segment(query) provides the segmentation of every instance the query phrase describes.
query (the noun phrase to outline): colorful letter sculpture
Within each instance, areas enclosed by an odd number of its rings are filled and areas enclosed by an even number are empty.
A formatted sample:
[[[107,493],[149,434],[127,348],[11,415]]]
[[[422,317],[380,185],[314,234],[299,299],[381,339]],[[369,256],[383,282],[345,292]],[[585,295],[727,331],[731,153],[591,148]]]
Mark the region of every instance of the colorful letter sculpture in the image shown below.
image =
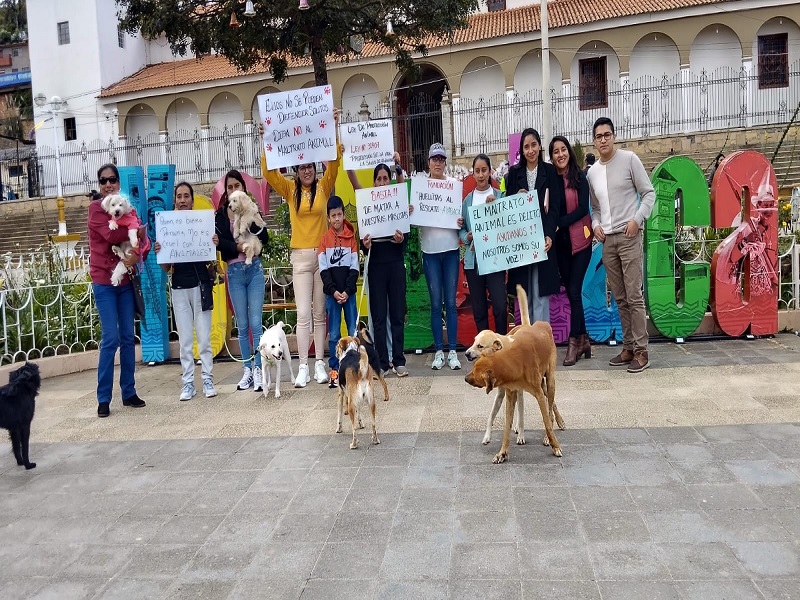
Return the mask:
[[[778,331],[777,307],[779,282],[778,271],[778,231],[777,180],[773,167],[763,154],[754,151],[742,151],[733,153],[724,159],[715,173],[711,189],[712,226],[716,228],[737,227],[715,250],[711,266],[712,311],[717,325],[729,336],[740,336],[748,331],[754,335],[774,334]]]
[[[606,270],[602,262],[602,255],[603,245],[599,243],[594,243],[591,259],[584,280],[582,290],[583,302],[587,332],[593,341],[602,343],[611,340],[622,341],[622,328],[617,304],[607,287],[606,280]]]
[[[644,287],[647,309],[653,323],[660,333],[670,338],[688,337],[698,328],[707,310],[710,291],[709,264],[704,261],[680,263],[680,294],[676,299],[675,278],[675,237],[676,225],[703,227],[710,225],[710,211],[708,186],[703,172],[695,162],[686,156],[672,156],[663,161],[656,167],[651,176],[656,194],[655,208],[646,224],[644,235],[645,258]],[[678,205],[679,209],[676,224],[676,209]]]

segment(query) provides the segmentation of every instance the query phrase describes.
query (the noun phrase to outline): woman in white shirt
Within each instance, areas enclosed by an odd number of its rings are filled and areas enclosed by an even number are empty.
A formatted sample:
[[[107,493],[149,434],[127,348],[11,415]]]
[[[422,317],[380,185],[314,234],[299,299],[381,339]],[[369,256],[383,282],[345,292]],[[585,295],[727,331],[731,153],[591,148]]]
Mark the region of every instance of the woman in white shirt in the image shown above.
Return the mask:
[[[464,269],[469,289],[473,315],[478,331],[489,329],[487,297],[488,292],[495,323],[495,332],[506,336],[508,329],[508,315],[506,285],[506,271],[501,271],[483,275],[479,273],[474,249],[470,207],[492,202],[498,197],[502,197],[502,192],[491,187],[491,165],[489,157],[484,154],[478,154],[473,161],[473,176],[476,182],[476,189],[465,198],[462,208],[463,223],[458,236],[467,248],[464,258]]]
[[[431,367],[435,370],[441,369],[445,363],[443,335],[442,307],[444,303],[446,314],[449,352],[447,358],[448,365],[452,370],[460,369],[461,365],[456,352],[457,334],[456,294],[459,271],[459,229],[448,229],[435,227],[420,226],[420,235],[423,257],[423,266],[430,297],[431,326],[436,352]],[[429,149],[429,178],[443,180],[448,179],[444,174],[447,157],[446,148],[440,143],[434,143]],[[457,223],[459,228],[463,225],[463,218],[458,216]]]

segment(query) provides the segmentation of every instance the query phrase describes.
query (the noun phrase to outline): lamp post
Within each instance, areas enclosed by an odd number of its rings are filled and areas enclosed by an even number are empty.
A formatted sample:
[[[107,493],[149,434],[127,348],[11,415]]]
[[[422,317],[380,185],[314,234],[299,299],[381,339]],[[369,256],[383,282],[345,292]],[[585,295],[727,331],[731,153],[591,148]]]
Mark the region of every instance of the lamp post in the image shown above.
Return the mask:
[[[34,97],[35,105],[43,112],[51,116],[53,125],[53,132],[56,164],[57,184],[57,202],[59,221],[58,236],[67,236],[64,208],[59,145],[57,131],[57,116],[62,110],[64,103],[59,96],[53,96],[48,103],[47,97],[41,92]]]
[[[549,141],[552,137],[552,108],[550,94],[550,55],[549,40],[548,11],[547,0],[540,0],[540,25],[542,52],[541,51],[542,65],[542,89],[543,99],[542,112],[543,116],[542,123],[542,136],[544,143],[541,150],[545,154],[545,159],[549,159],[548,155]]]

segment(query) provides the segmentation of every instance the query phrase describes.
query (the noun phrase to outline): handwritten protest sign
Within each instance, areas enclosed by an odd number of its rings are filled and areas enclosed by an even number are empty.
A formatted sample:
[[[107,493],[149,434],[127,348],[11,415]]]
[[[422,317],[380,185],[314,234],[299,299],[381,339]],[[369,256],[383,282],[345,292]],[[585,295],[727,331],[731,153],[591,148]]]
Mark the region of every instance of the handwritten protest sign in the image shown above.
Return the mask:
[[[483,275],[546,260],[547,254],[544,249],[544,236],[541,213],[537,196],[527,192],[498,199],[492,202],[471,207],[471,221],[474,245],[479,273]]]
[[[344,148],[343,162],[345,170],[354,170],[372,168],[381,163],[393,165],[394,147],[393,129],[391,119],[385,119],[350,123],[340,124],[340,138]]]
[[[408,192],[406,183],[355,190],[359,237],[363,237],[368,234],[375,238],[380,237],[393,236],[396,230],[406,233],[410,232]]]
[[[273,169],[309,163],[334,160],[337,156],[336,137],[336,129],[333,114],[333,94],[330,86],[319,86],[311,88],[262,95],[257,97],[261,121],[264,128],[264,145],[266,161],[269,168]]]
[[[414,207],[414,211],[410,218],[411,225],[458,229],[457,221],[461,214],[463,185],[461,181],[450,179],[442,180],[423,177],[413,177],[411,185],[411,203]]]
[[[212,238],[215,232],[215,219],[213,210],[162,211],[155,214],[156,241],[160,244],[161,248],[157,255],[157,263],[209,262],[216,260],[216,248],[212,242]]]

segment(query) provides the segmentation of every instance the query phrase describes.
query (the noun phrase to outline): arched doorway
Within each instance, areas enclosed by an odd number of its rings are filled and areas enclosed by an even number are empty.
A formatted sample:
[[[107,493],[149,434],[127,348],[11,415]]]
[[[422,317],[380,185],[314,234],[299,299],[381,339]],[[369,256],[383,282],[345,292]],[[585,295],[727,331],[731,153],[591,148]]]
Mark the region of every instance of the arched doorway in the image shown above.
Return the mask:
[[[427,170],[427,153],[430,145],[436,142],[443,142],[442,113],[441,103],[442,97],[448,87],[445,76],[437,69],[430,65],[423,65],[418,80],[412,83],[406,76],[400,79],[395,89],[397,100],[396,111],[397,127],[396,148],[400,155],[404,168],[416,171]]]

